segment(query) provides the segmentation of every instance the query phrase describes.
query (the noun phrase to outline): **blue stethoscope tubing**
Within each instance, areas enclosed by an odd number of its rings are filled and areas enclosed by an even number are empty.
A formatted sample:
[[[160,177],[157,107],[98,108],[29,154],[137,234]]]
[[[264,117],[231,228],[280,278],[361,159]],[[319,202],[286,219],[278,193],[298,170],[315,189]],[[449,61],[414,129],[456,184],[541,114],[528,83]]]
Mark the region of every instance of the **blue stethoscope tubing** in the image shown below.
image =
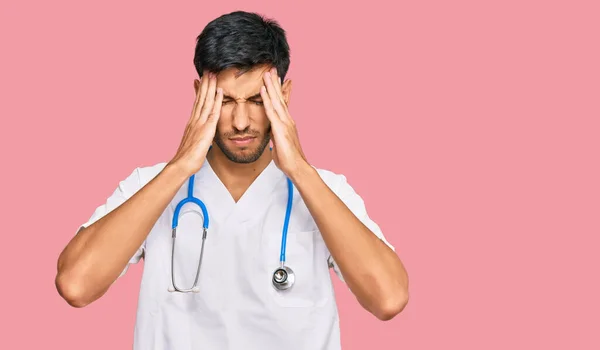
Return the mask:
[[[187,197],[182,200],[177,204],[173,214],[172,227],[172,239],[171,272],[172,286],[168,291],[189,292],[200,292],[197,286],[204,249],[204,244],[206,239],[209,226],[209,215],[206,206],[201,200],[194,196],[194,190],[195,174],[188,179],[188,188]],[[176,286],[174,274],[174,264],[175,248],[176,232],[179,220],[179,215],[182,208],[186,203],[193,203],[200,207],[202,212],[203,224],[202,244],[195,281],[191,289],[183,289]],[[293,284],[295,278],[293,272],[289,267],[285,266],[287,236],[293,201],[293,193],[294,189],[292,181],[286,177],[288,190],[288,196],[282,234],[280,253],[280,265],[273,274],[273,283],[275,288],[279,290],[284,290],[290,288]]]
[[[178,225],[179,217],[179,213],[183,206],[184,205],[191,202],[197,205],[201,208],[203,217],[203,228],[208,231],[209,221],[209,217],[207,209],[204,203],[193,195],[194,190],[195,174],[189,178],[188,183],[188,193],[186,198],[179,202],[175,209],[172,224],[172,229],[176,229]]]

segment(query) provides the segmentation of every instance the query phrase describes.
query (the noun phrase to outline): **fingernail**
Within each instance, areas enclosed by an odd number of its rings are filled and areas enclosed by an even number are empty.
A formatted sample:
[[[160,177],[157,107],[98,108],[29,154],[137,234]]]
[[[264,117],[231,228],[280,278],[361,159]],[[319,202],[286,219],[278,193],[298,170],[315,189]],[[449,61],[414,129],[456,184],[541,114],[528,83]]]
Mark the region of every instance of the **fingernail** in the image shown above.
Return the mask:
[[[271,77],[271,73],[270,72],[266,72],[265,75],[268,79],[269,78]]]

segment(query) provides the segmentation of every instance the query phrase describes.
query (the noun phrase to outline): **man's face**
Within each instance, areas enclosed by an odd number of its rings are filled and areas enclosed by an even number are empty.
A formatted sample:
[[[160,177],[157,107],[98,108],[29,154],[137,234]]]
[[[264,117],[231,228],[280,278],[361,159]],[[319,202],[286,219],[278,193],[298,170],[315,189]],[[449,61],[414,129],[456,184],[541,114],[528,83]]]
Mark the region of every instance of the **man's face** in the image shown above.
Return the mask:
[[[220,72],[217,76],[217,87],[223,88],[223,103],[214,141],[229,160],[238,163],[250,163],[259,159],[270,142],[270,123],[265,111],[260,94],[260,89],[263,84],[263,74],[271,67],[259,66],[240,75],[238,69],[232,68]],[[289,96],[284,92],[285,100]]]

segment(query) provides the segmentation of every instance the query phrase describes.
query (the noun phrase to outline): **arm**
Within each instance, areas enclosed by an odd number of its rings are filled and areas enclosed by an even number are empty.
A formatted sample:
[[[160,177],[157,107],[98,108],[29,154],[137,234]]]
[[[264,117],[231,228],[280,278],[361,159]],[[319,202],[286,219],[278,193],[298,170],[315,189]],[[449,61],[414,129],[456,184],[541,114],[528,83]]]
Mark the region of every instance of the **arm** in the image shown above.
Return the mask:
[[[362,306],[381,320],[388,320],[392,318],[403,310],[408,301],[408,278],[407,273],[401,261],[394,251],[364,225],[335,193],[326,184],[313,167],[307,165],[294,174],[292,179],[311,213],[332,256],[339,268],[348,286]]]
[[[315,169],[310,166],[301,148],[295,123],[287,107],[292,83],[288,79],[283,85],[273,67],[263,75],[264,86],[260,90],[267,117],[272,124],[273,158],[276,165],[294,182],[313,217],[330,252],[347,284],[362,306],[381,320],[389,320],[402,311],[408,300],[408,281],[407,274],[398,256],[380,239],[364,225],[335,193],[324,183]]]
[[[157,176],[140,189],[139,179],[133,178],[134,188],[127,191],[118,190],[115,197],[118,205],[112,204],[102,216],[91,225],[79,231],[59,256],[57,273],[55,281],[58,292],[73,307],[83,307],[101,297],[124,270],[129,260],[139,248],[160,216],[177,192],[189,177],[198,171],[204,162],[208,150],[214,138],[222,104],[222,90],[216,88],[216,76],[205,71],[201,83],[195,79],[196,99],[181,142],[174,157]],[[136,192],[128,198],[131,192]]]
[[[84,307],[102,296],[125,268],[129,260],[144,241],[157,220],[168,204],[187,179],[185,172],[180,171],[173,166],[167,166],[155,178],[116,208],[96,221],[91,225],[79,231],[75,237],[71,240],[59,256],[55,283],[59,294],[71,305],[75,307]]]

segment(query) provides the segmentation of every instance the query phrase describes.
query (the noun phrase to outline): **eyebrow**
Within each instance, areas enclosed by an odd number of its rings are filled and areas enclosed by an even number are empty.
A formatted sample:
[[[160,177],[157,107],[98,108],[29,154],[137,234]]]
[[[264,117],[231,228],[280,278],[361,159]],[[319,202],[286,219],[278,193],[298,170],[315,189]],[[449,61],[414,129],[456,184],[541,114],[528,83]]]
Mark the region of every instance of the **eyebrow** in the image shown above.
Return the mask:
[[[261,98],[261,94],[259,93],[256,94],[247,98],[247,100],[249,100]],[[223,99],[235,99],[233,98],[232,97],[225,94],[223,95]]]

